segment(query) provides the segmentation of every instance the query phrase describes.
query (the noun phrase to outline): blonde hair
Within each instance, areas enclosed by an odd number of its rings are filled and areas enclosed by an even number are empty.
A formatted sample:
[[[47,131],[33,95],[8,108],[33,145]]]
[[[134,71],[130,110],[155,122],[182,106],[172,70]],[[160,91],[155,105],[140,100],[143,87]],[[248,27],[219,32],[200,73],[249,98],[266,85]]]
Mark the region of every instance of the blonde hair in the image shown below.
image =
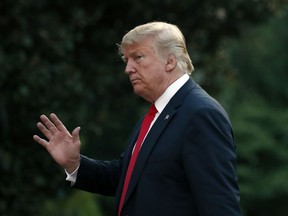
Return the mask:
[[[132,45],[140,42],[150,36],[153,37],[154,41],[155,50],[158,55],[171,54],[175,54],[177,61],[177,65],[180,69],[182,71],[190,75],[194,69],[192,62],[187,51],[185,39],[182,33],[179,28],[175,25],[163,22],[151,22],[136,27],[128,32],[122,39],[121,43],[119,46],[119,51],[121,55],[125,46]]]

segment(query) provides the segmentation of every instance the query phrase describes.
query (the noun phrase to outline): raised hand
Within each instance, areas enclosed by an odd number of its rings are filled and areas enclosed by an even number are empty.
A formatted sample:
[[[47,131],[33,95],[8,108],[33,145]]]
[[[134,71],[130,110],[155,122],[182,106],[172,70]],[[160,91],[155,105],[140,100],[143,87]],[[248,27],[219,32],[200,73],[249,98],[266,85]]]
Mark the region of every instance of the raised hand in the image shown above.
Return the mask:
[[[50,116],[50,120],[46,115],[41,115],[40,118],[42,122],[37,122],[37,126],[39,129],[48,140],[43,139],[36,135],[33,136],[33,139],[38,143],[45,147],[46,149],[55,161],[64,168],[67,172],[71,173],[79,166],[80,162],[80,147],[81,143],[79,137],[80,127],[75,128],[71,134],[66,128],[62,122],[60,121],[56,115],[52,113]]]

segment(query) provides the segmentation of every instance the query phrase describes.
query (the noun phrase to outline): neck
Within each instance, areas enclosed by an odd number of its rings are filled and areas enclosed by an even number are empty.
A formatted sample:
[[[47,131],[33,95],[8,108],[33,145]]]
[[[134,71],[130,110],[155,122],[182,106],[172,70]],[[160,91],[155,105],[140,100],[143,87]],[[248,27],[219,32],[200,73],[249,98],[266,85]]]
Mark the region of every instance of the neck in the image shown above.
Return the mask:
[[[151,97],[150,100],[146,100],[148,101],[152,103],[153,103],[168,89],[170,85],[171,85],[177,80],[185,74],[186,73],[171,73],[171,74],[164,82],[163,80],[163,85],[159,85],[159,88],[156,94]]]

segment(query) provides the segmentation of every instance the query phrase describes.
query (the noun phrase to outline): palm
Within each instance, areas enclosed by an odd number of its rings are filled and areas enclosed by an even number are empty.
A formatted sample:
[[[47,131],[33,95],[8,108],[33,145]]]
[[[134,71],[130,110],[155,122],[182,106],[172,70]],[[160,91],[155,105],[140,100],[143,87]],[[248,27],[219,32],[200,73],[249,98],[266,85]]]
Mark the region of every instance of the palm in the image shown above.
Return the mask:
[[[47,149],[48,151],[54,159],[55,161],[61,165],[64,165],[65,163],[69,158],[69,157],[74,155],[76,150],[78,150],[74,148],[76,147],[75,143],[73,143],[73,140],[71,135],[68,131],[68,133],[62,132],[56,132],[58,133],[54,134],[50,141],[48,143]]]
[[[68,171],[72,171],[79,165],[80,155],[80,148],[81,142],[80,144],[79,134],[80,128],[75,128],[71,135],[70,133],[63,124],[57,117],[55,114],[51,114],[51,122],[47,117],[43,115],[41,117],[42,123],[39,122],[37,125],[39,129],[45,136],[49,140],[42,139],[36,135],[34,136],[34,140],[45,147],[54,160],[60,165],[64,167]]]

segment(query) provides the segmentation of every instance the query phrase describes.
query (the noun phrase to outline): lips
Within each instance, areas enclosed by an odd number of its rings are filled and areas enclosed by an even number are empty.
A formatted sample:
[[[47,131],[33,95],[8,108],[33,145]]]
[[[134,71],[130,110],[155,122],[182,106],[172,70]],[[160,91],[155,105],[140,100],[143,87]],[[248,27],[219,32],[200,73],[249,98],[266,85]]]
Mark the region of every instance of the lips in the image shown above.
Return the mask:
[[[139,81],[141,80],[137,78],[133,78],[131,79],[130,80],[131,84],[134,85]]]

